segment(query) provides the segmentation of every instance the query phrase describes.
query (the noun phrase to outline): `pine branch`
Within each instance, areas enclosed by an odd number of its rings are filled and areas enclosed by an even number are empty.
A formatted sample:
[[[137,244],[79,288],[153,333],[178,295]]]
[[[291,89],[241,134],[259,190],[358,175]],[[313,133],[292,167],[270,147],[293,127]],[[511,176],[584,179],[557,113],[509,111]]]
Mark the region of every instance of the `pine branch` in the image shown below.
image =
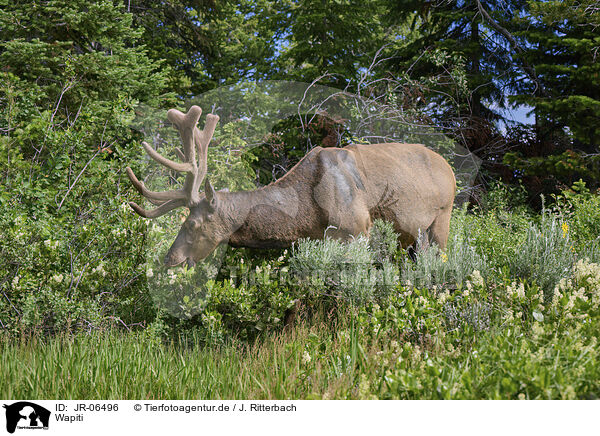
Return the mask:
[[[525,53],[525,51],[509,31],[496,22],[487,12],[484,8],[480,0],[476,0],[477,6],[479,11],[486,22],[506,39],[510,45],[517,53],[521,54]],[[529,64],[523,57],[521,60],[522,68],[525,73],[536,86],[534,93],[539,89],[540,94],[545,97],[549,96],[541,82],[539,80],[535,71],[534,67]]]

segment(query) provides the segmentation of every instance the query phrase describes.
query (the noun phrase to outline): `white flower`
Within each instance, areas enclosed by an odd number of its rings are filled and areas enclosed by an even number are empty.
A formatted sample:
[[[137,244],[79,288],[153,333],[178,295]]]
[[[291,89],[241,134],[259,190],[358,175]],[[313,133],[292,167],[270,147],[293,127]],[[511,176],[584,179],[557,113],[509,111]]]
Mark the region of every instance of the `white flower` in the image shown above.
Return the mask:
[[[15,276],[12,281],[12,286],[15,287],[16,287],[18,283],[20,278],[19,276]]]
[[[439,294],[438,299],[441,304],[444,304],[447,300],[449,298],[450,294],[448,290],[445,291]]]
[[[519,298],[525,298],[525,291],[523,282],[522,281],[519,285],[519,286],[516,291]]]
[[[305,350],[302,357],[302,360],[304,364],[308,364],[311,360],[311,357],[309,353]]]
[[[507,285],[506,293],[510,296],[512,296],[514,293],[514,283],[511,285]]]
[[[51,278],[57,283],[61,283],[62,282],[64,277],[62,273],[61,274],[55,275]]]
[[[149,278],[153,277],[154,275],[152,268],[149,268],[146,273],[146,277]]]
[[[105,277],[107,273],[104,269],[103,266],[103,264],[100,264],[92,270],[92,273],[97,273],[101,275],[103,277]]]
[[[474,270],[471,276],[472,281],[475,286],[483,287],[484,286],[484,282],[483,278],[478,270]]]

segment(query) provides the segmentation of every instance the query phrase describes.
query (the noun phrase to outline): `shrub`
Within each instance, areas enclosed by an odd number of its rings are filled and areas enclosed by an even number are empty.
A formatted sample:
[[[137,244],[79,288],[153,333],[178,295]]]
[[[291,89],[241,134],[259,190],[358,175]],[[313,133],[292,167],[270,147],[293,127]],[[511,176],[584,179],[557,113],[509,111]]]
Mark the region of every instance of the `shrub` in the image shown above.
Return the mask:
[[[198,319],[205,332],[209,333],[213,340],[217,337],[220,341],[225,338],[234,335],[244,339],[253,339],[262,332],[283,328],[284,324],[286,311],[294,305],[295,301],[293,294],[285,287],[274,281],[267,284],[244,287],[237,287],[227,281],[222,282],[209,282],[205,308]]]
[[[370,232],[369,242],[369,246],[373,254],[375,262],[382,264],[384,261],[392,261],[395,259],[398,248],[398,236],[394,231],[392,223],[378,219],[374,221],[374,222]]]
[[[566,189],[559,195],[555,197],[555,202],[552,211],[569,223],[570,235],[577,251],[585,251],[591,242],[597,244],[600,240],[600,195],[592,193],[586,186],[584,182],[580,181],[574,184],[571,189]]]
[[[477,209],[472,213],[468,212],[466,207],[454,211],[450,228],[449,249],[453,246],[455,237],[459,236],[463,241],[468,240],[470,245],[476,248],[479,255],[485,257],[488,267],[487,274],[495,280],[502,281],[507,272],[507,266],[513,255],[514,247],[522,244],[525,239],[526,232],[530,222],[534,217],[529,215],[524,211],[510,212],[500,208],[489,211]]]
[[[462,286],[470,275],[476,270],[486,278],[488,274],[488,269],[486,256],[480,253],[475,247],[468,236],[464,233],[455,235],[449,242],[446,252],[441,251],[437,245],[432,245],[422,250],[417,250],[417,261],[415,262],[407,258],[403,262],[401,270],[402,283],[418,287],[451,287]]]
[[[38,330],[49,332],[101,329],[113,324],[137,324],[154,317],[154,309],[149,303],[144,285],[143,252],[143,223],[133,217],[121,206],[122,198],[117,196],[98,203],[92,199],[97,214],[90,216],[70,208],[63,213],[52,215],[42,210],[33,211],[13,200],[4,203],[7,207],[0,215],[0,272],[1,280],[0,323],[3,331],[17,334],[25,330]]]
[[[323,240],[300,240],[294,246],[290,263],[290,269],[302,292],[308,295],[321,297],[327,296],[344,298],[352,302],[359,303],[385,294],[395,285],[397,278],[397,269],[391,262],[384,260],[379,269],[374,267],[375,255],[371,250],[367,239],[361,236],[347,243],[334,240],[327,238]]]
[[[513,186],[501,182],[493,181],[490,187],[479,200],[479,207],[481,211],[487,214],[493,212],[497,214],[511,213],[512,214],[522,214],[528,212],[526,204],[527,202],[527,190],[522,183]]]
[[[548,214],[544,214],[539,226],[530,222],[527,230],[525,241],[515,249],[508,264],[511,276],[536,283],[544,290],[546,300],[550,300],[555,286],[563,277],[569,277],[574,260],[574,248],[570,240],[568,224]]]

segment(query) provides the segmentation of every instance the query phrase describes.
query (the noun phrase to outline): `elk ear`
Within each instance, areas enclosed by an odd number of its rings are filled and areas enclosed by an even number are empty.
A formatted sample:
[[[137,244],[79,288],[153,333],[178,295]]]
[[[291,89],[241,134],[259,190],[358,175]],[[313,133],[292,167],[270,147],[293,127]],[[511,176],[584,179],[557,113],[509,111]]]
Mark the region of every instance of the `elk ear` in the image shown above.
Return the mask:
[[[205,195],[208,202],[212,209],[215,209],[217,206],[217,199],[215,191],[208,178],[206,178],[205,181]]]

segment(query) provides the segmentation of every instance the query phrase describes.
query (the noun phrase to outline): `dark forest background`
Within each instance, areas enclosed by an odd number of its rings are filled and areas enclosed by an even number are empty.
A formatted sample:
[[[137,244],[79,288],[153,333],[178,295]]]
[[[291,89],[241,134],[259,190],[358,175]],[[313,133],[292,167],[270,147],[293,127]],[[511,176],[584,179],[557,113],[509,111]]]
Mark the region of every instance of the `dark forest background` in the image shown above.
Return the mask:
[[[100,146],[119,160],[118,147],[127,147],[131,140],[127,127],[128,117],[139,102],[166,108],[215,88],[244,81],[279,80],[313,81],[351,91],[367,83],[364,95],[396,94],[395,104],[417,112],[432,125],[440,127],[484,161],[485,176],[511,183],[522,181],[533,199],[582,179],[592,188],[598,187],[600,121],[600,7],[597,1],[265,1],[75,1],[3,1],[0,16],[0,138],[3,179],[8,180],[20,165],[55,165],[39,140],[49,141],[48,134],[66,133],[76,117],[90,149]]]

